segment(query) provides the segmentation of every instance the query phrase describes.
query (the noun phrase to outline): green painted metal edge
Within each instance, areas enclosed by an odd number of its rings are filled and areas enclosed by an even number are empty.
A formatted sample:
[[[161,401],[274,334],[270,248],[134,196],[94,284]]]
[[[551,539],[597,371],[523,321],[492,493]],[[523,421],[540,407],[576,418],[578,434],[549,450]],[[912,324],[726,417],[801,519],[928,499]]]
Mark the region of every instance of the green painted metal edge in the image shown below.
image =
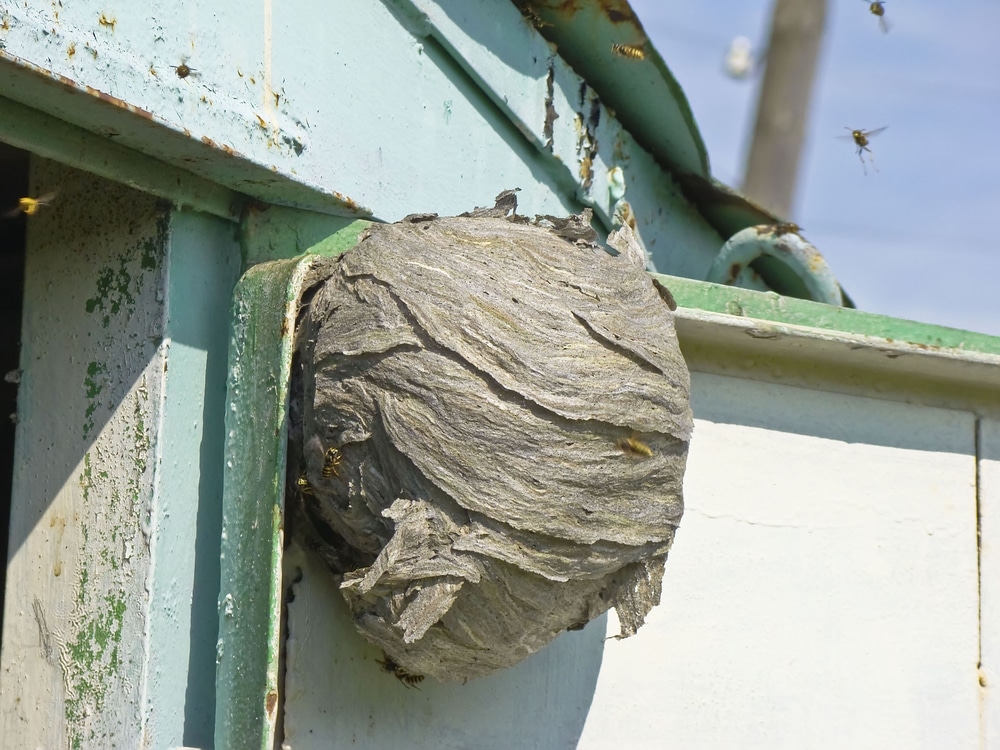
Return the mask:
[[[375,222],[364,220],[357,220],[335,233],[319,241],[308,249],[307,255],[326,257],[336,256],[352,248],[357,244],[361,234]]]
[[[281,628],[282,568],[288,396],[295,322],[302,285],[315,258],[336,255],[353,246],[368,223],[359,220],[317,244],[304,256],[261,263],[250,268],[238,282],[234,295],[227,396],[219,634],[217,657],[215,746],[221,750],[272,750],[279,704],[279,657]]]
[[[902,319],[778,295],[773,292],[761,292],[666,275],[655,275],[672,293],[679,307],[688,308],[785,324],[837,332],[882,338],[888,341],[908,344],[931,351],[953,351],[968,354],[1000,355],[1000,337]]]

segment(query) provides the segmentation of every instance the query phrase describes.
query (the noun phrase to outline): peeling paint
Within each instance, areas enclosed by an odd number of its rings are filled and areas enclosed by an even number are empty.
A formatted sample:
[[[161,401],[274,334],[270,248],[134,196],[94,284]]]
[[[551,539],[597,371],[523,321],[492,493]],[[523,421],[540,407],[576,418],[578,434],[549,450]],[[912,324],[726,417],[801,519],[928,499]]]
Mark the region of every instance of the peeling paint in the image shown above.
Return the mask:
[[[16,747],[88,748],[140,748],[147,673],[144,628],[148,614],[151,559],[146,537],[152,511],[155,438],[163,384],[163,350],[156,345],[164,326],[165,251],[169,224],[156,197],[38,158],[32,165],[34,185],[60,187],[60,205],[34,223],[26,260],[22,381],[19,397],[23,458],[15,474],[13,494],[23,502],[11,508],[11,524],[20,541],[9,563],[8,594],[30,605],[5,620],[5,637],[40,645],[16,654],[3,652],[4,693],[36,707],[35,719],[9,712],[3,726],[4,744]],[[29,516],[33,508],[45,508],[44,524]]]
[[[102,432],[93,449],[84,454],[83,469],[77,480],[83,496],[79,519],[80,538],[73,610],[69,623],[69,636],[59,653],[66,698],[64,705],[69,746],[78,749],[103,740],[93,723],[101,715],[109,695],[120,688],[121,681],[134,679],[136,663],[128,663],[122,652],[123,632],[142,615],[133,598],[135,565],[148,558],[148,545],[135,543],[144,537],[145,496],[148,492],[151,442],[150,426],[151,402],[145,374],[124,400],[111,431]],[[141,560],[136,557],[136,549],[144,550]]]
[[[554,87],[555,73],[555,62],[554,58],[550,58],[546,80],[545,119],[543,126],[543,135],[545,147],[549,153],[553,153],[554,135],[554,125],[555,121],[559,116],[554,105],[554,99],[555,91]]]

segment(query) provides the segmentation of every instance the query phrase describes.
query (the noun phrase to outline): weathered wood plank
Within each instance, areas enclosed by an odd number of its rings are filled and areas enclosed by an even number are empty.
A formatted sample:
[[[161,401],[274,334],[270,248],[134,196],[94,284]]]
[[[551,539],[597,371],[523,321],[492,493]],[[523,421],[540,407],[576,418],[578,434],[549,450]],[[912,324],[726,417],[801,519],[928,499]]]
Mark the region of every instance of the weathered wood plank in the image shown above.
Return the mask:
[[[164,324],[164,274],[168,216],[153,196],[42,160],[33,161],[32,188],[42,194],[58,188],[57,201],[30,220],[27,251],[15,469],[2,660],[0,734],[9,747],[136,748],[143,743],[150,543],[157,436],[165,365],[160,343]]]

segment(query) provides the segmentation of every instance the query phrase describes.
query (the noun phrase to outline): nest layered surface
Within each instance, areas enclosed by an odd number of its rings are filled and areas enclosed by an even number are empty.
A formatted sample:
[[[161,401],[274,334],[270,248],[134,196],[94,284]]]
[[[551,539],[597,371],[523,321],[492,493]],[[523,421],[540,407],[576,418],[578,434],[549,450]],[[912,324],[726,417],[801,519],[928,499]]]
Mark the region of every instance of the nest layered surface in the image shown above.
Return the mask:
[[[614,257],[596,243],[587,215],[531,223],[485,211],[462,217],[421,216],[371,228],[352,251],[314,267],[297,329],[297,373],[293,385],[291,459],[300,520],[335,575],[361,633],[409,673],[451,681],[479,676],[513,665],[569,629],[576,629],[615,606],[624,636],[633,634],[659,599],[664,562],[682,514],[682,479],[692,424],[687,370],[678,347],[668,293],[643,271],[643,255],[626,229],[608,239],[620,254]]]

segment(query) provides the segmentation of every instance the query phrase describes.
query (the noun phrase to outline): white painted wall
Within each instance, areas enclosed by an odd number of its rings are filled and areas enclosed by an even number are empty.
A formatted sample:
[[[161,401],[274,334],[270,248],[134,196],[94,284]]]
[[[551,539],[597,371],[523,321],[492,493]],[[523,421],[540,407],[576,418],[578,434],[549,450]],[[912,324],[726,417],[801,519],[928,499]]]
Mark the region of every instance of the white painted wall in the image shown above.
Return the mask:
[[[694,410],[698,418],[686,480],[687,510],[668,563],[662,602],[635,639],[607,644],[597,690],[579,748],[979,748],[977,661],[978,643],[974,419],[967,413],[806,390],[699,373],[694,379]]]
[[[291,609],[286,714],[287,745],[295,750],[330,748],[630,748],[979,748],[977,528],[975,440],[976,420],[970,412],[822,392],[726,376],[693,373],[693,398],[697,423],[686,480],[687,510],[666,568],[664,599],[637,636],[625,641],[601,640],[618,629],[613,616],[569,635],[509,672],[465,685],[426,684],[409,691],[375,665],[378,653],[355,635],[336,591],[307,563]],[[1000,456],[1000,427],[990,424],[994,458]],[[1000,463],[988,467],[994,493],[1000,490]]]
[[[985,418],[980,421],[979,438],[979,506],[981,522],[981,613],[982,631],[981,658],[982,666],[980,675],[983,746],[991,749],[1000,747],[1000,641],[1000,418]]]

